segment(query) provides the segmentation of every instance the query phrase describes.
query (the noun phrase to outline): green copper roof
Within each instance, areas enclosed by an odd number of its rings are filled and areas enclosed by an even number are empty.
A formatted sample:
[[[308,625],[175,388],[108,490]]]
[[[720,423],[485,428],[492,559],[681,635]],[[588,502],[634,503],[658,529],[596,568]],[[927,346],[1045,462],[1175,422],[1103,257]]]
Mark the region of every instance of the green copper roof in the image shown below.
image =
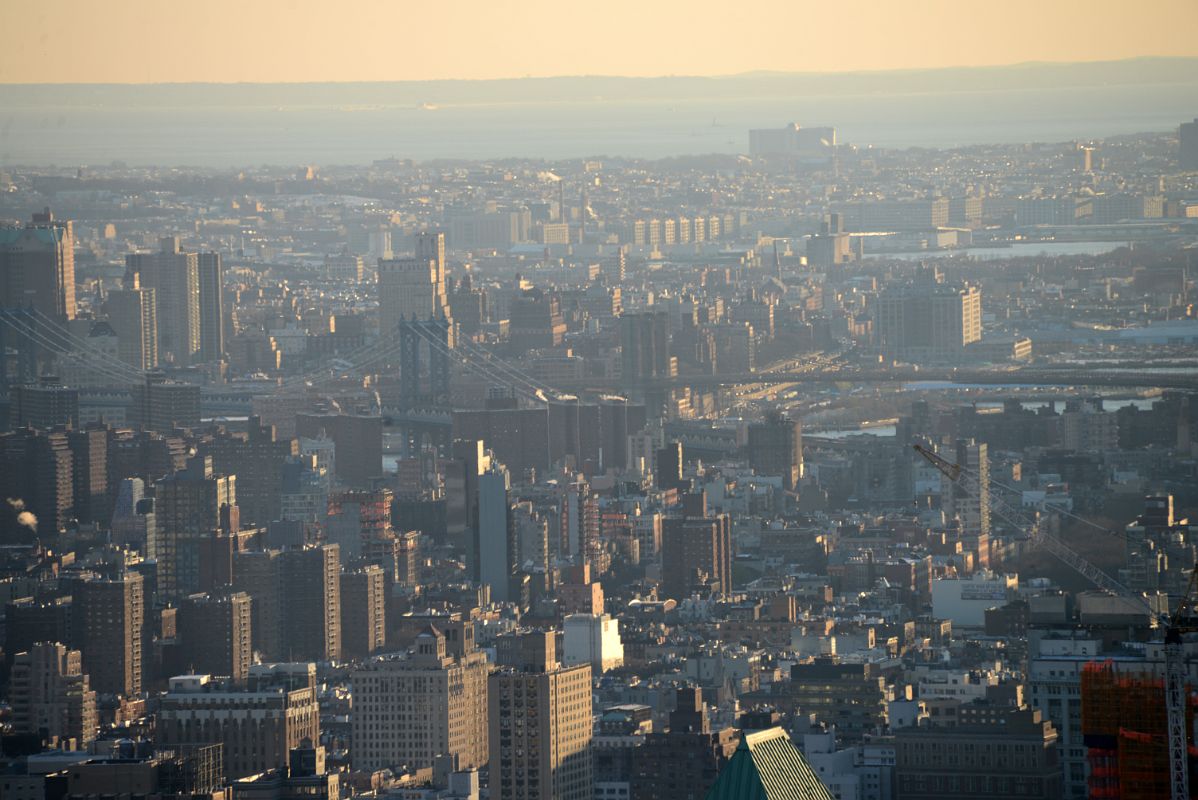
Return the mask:
[[[832,796],[782,728],[778,727],[746,735],[706,796],[706,800],[832,800]]]
[[[63,232],[61,228],[49,226],[37,226],[20,228],[0,226],[0,246],[12,246],[19,243],[26,244],[32,242],[44,245],[53,245],[58,243],[62,240]]]

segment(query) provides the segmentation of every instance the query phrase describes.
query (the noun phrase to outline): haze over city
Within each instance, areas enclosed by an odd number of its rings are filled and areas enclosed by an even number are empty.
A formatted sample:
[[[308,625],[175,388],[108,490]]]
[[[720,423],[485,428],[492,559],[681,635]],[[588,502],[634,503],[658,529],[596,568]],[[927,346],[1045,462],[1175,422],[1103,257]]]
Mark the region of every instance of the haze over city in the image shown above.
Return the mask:
[[[1198,6],[1191,2],[633,4],[313,2],[29,3],[5,8],[0,95],[0,800],[921,800],[1193,797],[1198,669],[1198,285]]]

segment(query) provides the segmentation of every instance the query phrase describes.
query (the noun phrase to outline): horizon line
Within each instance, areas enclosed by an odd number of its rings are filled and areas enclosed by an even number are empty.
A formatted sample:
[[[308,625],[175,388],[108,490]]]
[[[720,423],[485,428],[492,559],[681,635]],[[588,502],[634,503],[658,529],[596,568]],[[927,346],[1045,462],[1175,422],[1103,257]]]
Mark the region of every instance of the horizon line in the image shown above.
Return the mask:
[[[423,83],[485,83],[566,80],[721,80],[758,77],[825,77],[903,75],[965,71],[1021,69],[1039,67],[1078,67],[1127,64],[1137,62],[1198,61],[1198,55],[1143,55],[1117,59],[1101,59],[1077,61],[1036,60],[990,64],[875,69],[815,70],[748,70],[737,73],[629,75],[603,73],[507,76],[485,78],[471,77],[272,81],[268,80],[221,81],[205,80],[159,81],[150,82],[108,81],[12,82],[0,80],[0,87],[47,87],[100,86],[129,87],[164,86],[283,86]]]

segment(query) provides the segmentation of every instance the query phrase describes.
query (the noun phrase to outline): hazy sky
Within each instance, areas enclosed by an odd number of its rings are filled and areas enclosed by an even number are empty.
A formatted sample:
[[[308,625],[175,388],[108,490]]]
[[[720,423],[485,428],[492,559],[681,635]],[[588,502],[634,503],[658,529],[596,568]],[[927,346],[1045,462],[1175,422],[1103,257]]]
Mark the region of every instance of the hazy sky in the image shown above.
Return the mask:
[[[0,52],[0,82],[348,81],[577,75],[716,75],[758,70],[837,71],[1118,59],[1141,56],[1198,56],[1198,0],[852,0],[750,0],[741,3],[724,0],[426,0],[13,0],[0,13],[6,32]]]

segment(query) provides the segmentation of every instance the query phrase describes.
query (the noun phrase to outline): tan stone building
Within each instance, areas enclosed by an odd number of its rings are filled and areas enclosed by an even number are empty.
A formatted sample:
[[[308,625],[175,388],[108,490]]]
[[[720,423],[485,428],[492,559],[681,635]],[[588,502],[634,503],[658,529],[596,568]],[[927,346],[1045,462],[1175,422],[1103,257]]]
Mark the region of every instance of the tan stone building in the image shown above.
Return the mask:
[[[444,631],[430,624],[416,638],[413,651],[401,657],[386,658],[370,662],[353,673],[352,755],[355,770],[370,770],[401,766],[417,769],[431,768],[437,755],[457,756],[460,769],[479,768],[488,762],[487,717],[487,678],[491,668],[485,654],[475,649],[472,621],[446,620]]]
[[[587,800],[593,796],[592,760],[590,749],[592,737],[592,674],[590,663],[563,668],[557,660],[554,633],[529,633],[521,637],[519,666],[495,672],[490,676],[489,697],[490,780],[492,793],[507,800]]]
[[[157,720],[157,742],[164,747],[199,744],[223,744],[225,778],[234,780],[287,765],[290,751],[306,741],[319,742],[320,726],[315,667],[312,663],[256,664],[250,667],[247,685],[243,689],[227,683],[213,681],[208,675],[185,675],[171,678],[169,691],[161,697]]]

